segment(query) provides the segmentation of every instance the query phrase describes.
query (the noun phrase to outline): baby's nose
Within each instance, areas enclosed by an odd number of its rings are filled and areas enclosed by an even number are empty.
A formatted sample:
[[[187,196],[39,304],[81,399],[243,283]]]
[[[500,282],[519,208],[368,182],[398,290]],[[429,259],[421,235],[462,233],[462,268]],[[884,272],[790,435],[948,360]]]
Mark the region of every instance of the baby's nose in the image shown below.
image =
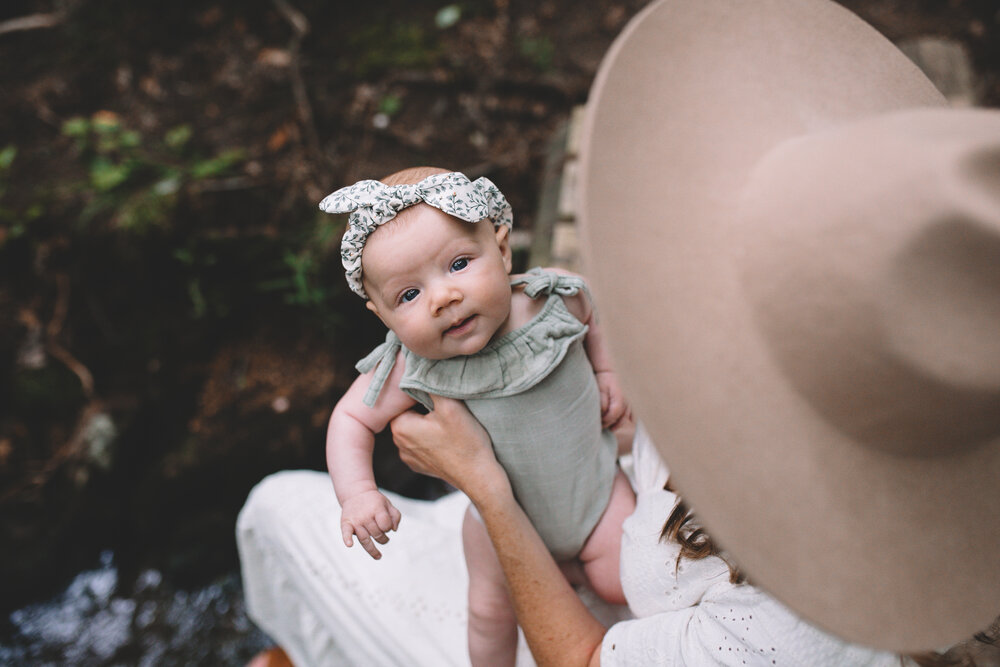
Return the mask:
[[[436,314],[449,306],[462,301],[462,292],[454,284],[446,283],[433,290],[432,306]]]

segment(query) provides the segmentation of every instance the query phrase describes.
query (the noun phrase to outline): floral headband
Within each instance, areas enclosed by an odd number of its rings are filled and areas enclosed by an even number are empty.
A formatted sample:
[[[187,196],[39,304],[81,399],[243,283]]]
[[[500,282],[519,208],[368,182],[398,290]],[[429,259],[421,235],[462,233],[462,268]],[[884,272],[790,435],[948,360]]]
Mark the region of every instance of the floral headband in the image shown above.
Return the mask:
[[[319,208],[328,213],[350,213],[347,230],[344,235],[341,246],[342,261],[350,288],[361,297],[367,299],[362,283],[361,255],[367,239],[378,227],[392,219],[404,208],[423,202],[460,219],[473,223],[489,218],[497,228],[502,225],[512,227],[512,210],[505,197],[491,181],[484,177],[471,181],[461,172],[450,172],[431,175],[418,183],[390,186],[376,180],[363,180],[334,192],[320,201]]]

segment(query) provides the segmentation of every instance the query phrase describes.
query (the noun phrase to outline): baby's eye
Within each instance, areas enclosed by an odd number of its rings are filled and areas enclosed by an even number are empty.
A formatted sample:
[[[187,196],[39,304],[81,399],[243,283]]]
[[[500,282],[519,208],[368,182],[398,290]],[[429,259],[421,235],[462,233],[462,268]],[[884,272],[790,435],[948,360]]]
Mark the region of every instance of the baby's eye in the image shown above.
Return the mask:
[[[459,271],[467,267],[469,263],[468,258],[459,258],[454,261],[451,266],[451,272]]]
[[[411,301],[415,299],[419,294],[419,290],[414,288],[406,290],[401,294],[400,299],[401,302],[406,303]]]

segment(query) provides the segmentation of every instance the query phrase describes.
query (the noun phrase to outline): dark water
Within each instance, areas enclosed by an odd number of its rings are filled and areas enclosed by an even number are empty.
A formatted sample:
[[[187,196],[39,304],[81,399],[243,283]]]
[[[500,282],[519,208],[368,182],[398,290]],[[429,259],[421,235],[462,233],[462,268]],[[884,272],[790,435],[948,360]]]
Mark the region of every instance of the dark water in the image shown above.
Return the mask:
[[[104,552],[96,569],[80,572],[62,593],[45,602],[29,605],[10,614],[0,637],[0,665],[60,666],[65,665],[107,666],[242,665],[271,642],[247,619],[238,572],[228,574],[197,590],[178,590],[166,583],[159,571],[148,569],[140,572],[133,581],[121,581],[112,552]]]

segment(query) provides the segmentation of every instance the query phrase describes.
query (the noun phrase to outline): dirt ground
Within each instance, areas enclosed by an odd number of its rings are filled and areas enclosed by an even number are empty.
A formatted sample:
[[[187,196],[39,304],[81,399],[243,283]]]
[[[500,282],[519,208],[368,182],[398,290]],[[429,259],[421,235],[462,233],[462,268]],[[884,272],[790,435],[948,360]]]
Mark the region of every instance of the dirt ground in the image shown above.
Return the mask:
[[[137,3],[120,0],[15,0],[0,7],[0,287],[0,531],[3,605],[12,606],[46,595],[110,547],[128,572],[155,565],[176,583],[198,582],[236,567],[231,524],[251,484],[269,472],[288,467],[322,467],[323,430],[330,408],[353,375],[351,366],[381,335],[375,322],[343,287],[333,254],[335,229],[316,214],[315,203],[336,186],[426,162],[489,177],[508,194],[520,229],[531,231],[550,138],[574,106],[584,103],[600,57],[643,0],[407,2],[348,3],[297,0]],[[971,54],[977,95],[985,105],[1000,105],[1000,12],[994,0],[844,0],[846,4],[894,41],[930,35],[956,40]],[[379,478],[407,493],[432,496],[440,487],[406,474],[383,442],[379,445]],[[23,17],[34,17],[46,27],[23,29]]]

